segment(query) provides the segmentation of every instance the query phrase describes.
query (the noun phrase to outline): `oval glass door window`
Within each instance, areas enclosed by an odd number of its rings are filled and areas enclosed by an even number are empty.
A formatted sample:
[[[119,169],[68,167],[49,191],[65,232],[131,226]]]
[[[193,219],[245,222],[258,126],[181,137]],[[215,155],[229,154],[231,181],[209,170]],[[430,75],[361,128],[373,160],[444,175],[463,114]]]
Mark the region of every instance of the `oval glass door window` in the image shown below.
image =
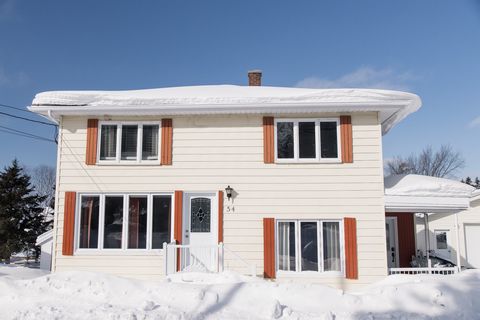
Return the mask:
[[[207,198],[192,198],[191,201],[191,232],[210,232],[211,210],[211,199]]]

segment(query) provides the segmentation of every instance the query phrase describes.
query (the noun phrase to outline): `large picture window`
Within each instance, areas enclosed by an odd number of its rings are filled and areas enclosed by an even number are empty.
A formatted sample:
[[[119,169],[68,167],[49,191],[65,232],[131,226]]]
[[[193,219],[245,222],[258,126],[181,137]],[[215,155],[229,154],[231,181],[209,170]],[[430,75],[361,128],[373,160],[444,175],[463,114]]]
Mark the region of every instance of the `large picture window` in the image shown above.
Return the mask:
[[[276,162],[333,162],[340,161],[339,138],[339,118],[329,118],[327,119],[276,119],[275,124]]]
[[[342,272],[343,268],[341,226],[340,221],[304,220],[293,220],[285,221],[279,220],[277,223],[277,267],[279,271],[296,272],[304,272],[308,271],[321,272],[331,271],[338,272]]]
[[[164,242],[171,242],[171,210],[172,196],[168,194],[131,194],[111,195],[97,194],[95,195],[80,195],[79,202],[79,214],[77,220],[77,248],[81,250],[104,250],[161,249]]]
[[[99,148],[99,163],[120,163],[124,164],[145,163],[158,163],[159,155],[159,139],[160,125],[157,123],[149,123],[143,122],[137,123],[127,122],[123,123],[105,122],[100,123]]]

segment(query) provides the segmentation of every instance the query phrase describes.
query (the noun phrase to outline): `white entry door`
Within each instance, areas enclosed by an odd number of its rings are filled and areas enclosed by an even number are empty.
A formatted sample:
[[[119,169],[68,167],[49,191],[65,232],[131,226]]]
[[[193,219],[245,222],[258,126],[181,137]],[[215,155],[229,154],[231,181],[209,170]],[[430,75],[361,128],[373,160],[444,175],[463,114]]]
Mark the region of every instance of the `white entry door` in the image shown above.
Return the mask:
[[[217,267],[218,251],[217,242],[218,244],[218,211],[216,197],[215,193],[194,193],[186,194],[184,206],[184,225],[183,244],[190,246],[182,251],[184,251],[182,255],[184,270],[191,271],[215,271]]]
[[[452,261],[451,253],[450,236],[450,230],[448,229],[435,229],[434,231],[435,251],[436,255],[441,258],[445,259],[449,261]]]
[[[398,239],[397,230],[397,217],[386,217],[386,236],[387,256],[388,268],[394,268],[399,267]]]
[[[480,224],[465,224],[465,239],[466,253],[466,257],[469,267],[480,268],[480,249],[477,247],[480,243]]]

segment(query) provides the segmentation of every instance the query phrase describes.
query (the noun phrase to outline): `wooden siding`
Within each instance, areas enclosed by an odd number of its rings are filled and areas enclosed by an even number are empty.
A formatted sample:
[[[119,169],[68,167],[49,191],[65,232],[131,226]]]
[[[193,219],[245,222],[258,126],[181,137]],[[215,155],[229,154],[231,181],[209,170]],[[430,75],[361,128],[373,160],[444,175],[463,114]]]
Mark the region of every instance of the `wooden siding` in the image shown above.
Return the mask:
[[[263,218],[268,217],[279,219],[342,219],[346,217],[356,217],[358,241],[358,281],[346,280],[346,286],[366,284],[381,279],[387,274],[383,193],[383,169],[381,149],[381,129],[376,113],[352,114],[352,128],[354,163],[324,163],[264,164],[263,117],[251,115],[179,117],[173,118],[172,166],[103,165],[85,166],[87,117],[65,117],[60,124],[60,164],[58,168],[56,248],[54,254],[53,267],[55,271],[70,270],[76,265],[81,266],[82,270],[108,270],[110,256],[89,255],[85,254],[66,257],[61,255],[62,247],[65,191],[74,190],[81,193],[108,192],[172,192],[178,190],[197,192],[215,192],[229,185],[235,189],[236,197],[230,205],[234,211],[224,212],[223,235],[225,246],[250,263],[255,264],[259,275],[263,274]],[[116,262],[136,261],[112,268],[112,273],[141,278],[160,278],[163,273],[163,258],[160,253],[135,256],[124,253],[115,257]],[[250,271],[226,253],[226,266],[234,270],[245,273]],[[113,117],[113,121],[161,121],[161,117]],[[310,282],[338,285],[336,278],[322,277],[308,278]],[[333,117],[338,115],[329,113],[312,115],[312,117]],[[281,117],[301,117],[301,115],[277,115]],[[283,279],[277,274],[278,281]]]
[[[344,218],[344,226],[345,248],[345,273],[347,279],[358,279],[358,264],[357,241],[357,235],[356,218]]]
[[[264,238],[263,236],[264,250],[264,278],[274,279],[275,277],[275,218],[263,218],[263,230]]]
[[[172,163],[172,152],[173,136],[172,119],[162,119],[162,126],[161,149],[161,164],[164,165],[171,165]]]
[[[97,160],[97,152],[98,130],[98,119],[88,119],[87,122],[87,135],[86,154],[85,161],[86,165],[95,165]]]
[[[415,230],[414,213],[386,213],[387,217],[397,217],[397,228],[399,251],[399,267],[411,267],[410,262],[412,258],[416,253],[415,236]]]
[[[340,116],[340,127],[341,139],[342,161],[344,163],[353,163],[353,148],[352,133],[352,129],[351,116]]]
[[[64,216],[64,221],[63,219],[64,225],[63,229],[64,231],[63,238],[62,255],[69,256],[73,255],[74,247],[74,234],[75,218],[76,196],[76,192],[69,192],[65,192],[65,197],[64,199],[65,203]]]
[[[274,118],[272,117],[263,117],[263,134],[264,156],[264,163],[274,163],[274,153],[275,155],[274,146]]]

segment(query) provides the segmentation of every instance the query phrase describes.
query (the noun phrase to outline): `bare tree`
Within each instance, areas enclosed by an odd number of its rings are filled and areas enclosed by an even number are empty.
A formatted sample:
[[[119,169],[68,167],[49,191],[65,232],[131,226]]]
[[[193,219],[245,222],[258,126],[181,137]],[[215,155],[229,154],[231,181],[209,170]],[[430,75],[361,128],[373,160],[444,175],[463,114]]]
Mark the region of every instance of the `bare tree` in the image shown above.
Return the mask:
[[[53,207],[54,200],[55,196],[55,192],[56,176],[55,168],[45,165],[39,165],[39,166],[32,168],[28,170],[31,177],[31,180],[37,194],[46,197],[43,203],[44,207]]]
[[[462,155],[458,152],[453,150],[451,146],[447,145],[442,145],[438,151],[433,151],[432,147],[429,146],[422,150],[421,154],[415,155],[413,154],[406,158],[398,156],[386,163],[386,170],[388,174],[417,174],[438,177],[453,177],[459,170],[465,166],[465,161]]]

